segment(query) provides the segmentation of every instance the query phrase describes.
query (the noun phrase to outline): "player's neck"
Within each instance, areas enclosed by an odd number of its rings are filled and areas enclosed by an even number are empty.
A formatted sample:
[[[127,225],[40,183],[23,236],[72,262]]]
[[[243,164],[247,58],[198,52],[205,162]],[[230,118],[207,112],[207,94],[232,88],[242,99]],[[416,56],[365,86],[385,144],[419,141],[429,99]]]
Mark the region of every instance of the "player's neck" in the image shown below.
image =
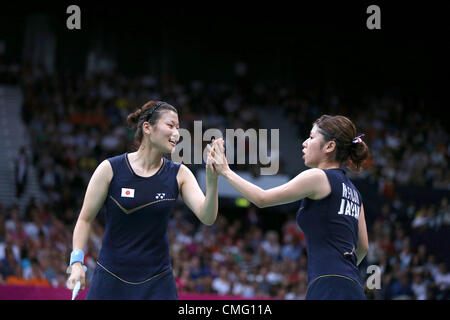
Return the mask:
[[[340,168],[340,164],[337,162],[323,162],[325,163],[321,163],[316,167],[323,170],[327,169],[331,169]]]
[[[162,154],[158,150],[154,149],[149,151],[148,146],[145,148],[141,147],[135,152],[129,154],[130,161],[136,165],[142,170],[146,172],[148,171],[152,171],[159,168],[161,165],[162,158]]]

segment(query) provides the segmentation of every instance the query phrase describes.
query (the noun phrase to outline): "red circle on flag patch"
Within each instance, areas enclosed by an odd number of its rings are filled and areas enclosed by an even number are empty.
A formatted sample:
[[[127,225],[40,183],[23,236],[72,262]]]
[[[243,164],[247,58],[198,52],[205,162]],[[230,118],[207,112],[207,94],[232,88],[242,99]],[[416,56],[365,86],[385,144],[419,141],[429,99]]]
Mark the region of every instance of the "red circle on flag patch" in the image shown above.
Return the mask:
[[[126,195],[130,195],[130,191],[128,189],[126,192]]]

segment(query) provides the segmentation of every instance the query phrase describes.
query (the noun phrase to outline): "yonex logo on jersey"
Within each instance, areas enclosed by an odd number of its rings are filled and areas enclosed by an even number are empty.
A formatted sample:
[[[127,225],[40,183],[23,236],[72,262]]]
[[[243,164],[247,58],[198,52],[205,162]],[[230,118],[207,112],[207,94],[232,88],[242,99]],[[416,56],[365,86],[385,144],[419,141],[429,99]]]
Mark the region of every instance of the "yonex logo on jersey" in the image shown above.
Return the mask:
[[[126,188],[122,188],[121,191],[121,197],[125,197],[134,198],[135,190],[133,189]]]
[[[165,195],[165,193],[157,193],[157,196],[156,194],[155,199],[164,199]]]

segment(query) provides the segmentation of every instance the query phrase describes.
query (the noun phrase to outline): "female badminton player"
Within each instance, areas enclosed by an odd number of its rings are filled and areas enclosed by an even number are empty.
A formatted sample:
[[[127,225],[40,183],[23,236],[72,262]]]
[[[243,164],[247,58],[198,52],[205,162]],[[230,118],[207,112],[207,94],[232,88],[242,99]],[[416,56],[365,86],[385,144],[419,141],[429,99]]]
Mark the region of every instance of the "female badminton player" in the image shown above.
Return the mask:
[[[221,175],[239,192],[258,207],[274,206],[302,200],[297,215],[297,222],[306,235],[308,262],[308,284],[306,299],[320,300],[325,299],[366,299],[357,266],[368,252],[368,238],[361,195],[347,176],[343,166],[359,171],[363,162],[368,156],[369,149],[360,136],[356,137],[356,127],[347,117],[323,115],[314,122],[309,138],[303,142],[303,156],[306,166],[310,167],[285,184],[268,190],[264,190],[240,177],[229,168],[225,157],[222,139],[216,139],[210,152],[215,169]]]
[[[101,207],[106,204],[106,226],[98,261],[85,299],[131,299],[135,300],[148,299],[159,299],[170,300],[178,298],[169,255],[169,246],[167,230],[169,218],[174,211],[176,199],[180,193],[184,201],[203,224],[212,225],[217,217],[218,203],[217,184],[218,176],[211,164],[206,165],[206,197],[202,192],[193,174],[185,165],[175,163],[163,157],[163,153],[172,153],[179,138],[179,123],[177,110],[169,103],[158,101],[150,101],[127,117],[128,123],[136,128],[135,139],[139,146],[136,152],[122,154],[105,160],[97,167],[88,184],[83,204],[73,233],[73,249],[70,263],[72,270],[67,284],[71,290],[77,281],[81,281],[81,289],[85,289],[85,273],[83,269],[84,251],[87,244],[91,225]]]

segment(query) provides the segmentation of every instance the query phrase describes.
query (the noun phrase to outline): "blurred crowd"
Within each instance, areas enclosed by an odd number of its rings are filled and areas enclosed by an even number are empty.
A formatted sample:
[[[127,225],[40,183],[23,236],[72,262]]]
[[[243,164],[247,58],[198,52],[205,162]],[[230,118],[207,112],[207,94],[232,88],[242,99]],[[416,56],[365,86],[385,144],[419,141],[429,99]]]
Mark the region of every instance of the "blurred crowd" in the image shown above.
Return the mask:
[[[159,78],[149,74],[134,79],[120,74],[75,75],[69,72],[49,75],[39,69],[35,70],[25,67],[19,71],[24,97],[22,117],[31,137],[31,163],[38,171],[40,184],[47,198],[42,204],[31,199],[23,215],[17,206],[0,208],[0,283],[30,284],[63,287],[67,278],[66,270],[72,247],[72,233],[88,181],[97,165],[104,159],[130,150],[134,133],[126,127],[126,115],[150,99],[166,101],[179,108],[180,127],[192,130],[193,120],[202,120],[204,129],[217,128],[223,131],[227,128],[260,128],[256,115],[263,106],[278,106],[284,109],[291,125],[298,127],[300,137],[306,137],[314,120],[323,113],[348,115],[366,135],[364,139],[371,149],[371,156],[362,175],[364,179],[378,182],[380,195],[386,201],[369,227],[370,251],[360,267],[362,280],[368,279],[367,266],[378,265],[382,274],[380,289],[365,289],[370,299],[449,299],[450,277],[447,264],[425,244],[413,241],[416,234],[431,230],[436,233],[448,232],[450,224],[450,206],[446,196],[437,204],[407,203],[388,190],[394,185],[407,185],[444,190],[450,190],[450,174],[449,167],[450,146],[448,133],[441,120],[423,113],[423,101],[410,101],[394,95],[366,96],[360,101],[348,101],[332,89],[319,92],[271,83],[252,84],[243,77],[237,77],[234,83],[207,83],[200,81],[182,83],[170,76]],[[212,227],[206,227],[193,220],[192,215],[180,201],[169,226],[170,249],[177,286],[180,292],[206,293],[286,299],[304,299],[307,286],[307,260],[304,235],[297,225],[294,212],[288,215],[281,213],[282,229],[273,230],[259,209],[250,206],[241,219],[229,219],[227,213],[234,208],[221,207],[217,221]],[[86,259],[88,282],[95,266],[104,230],[101,213],[94,223],[89,241]]]
[[[246,298],[305,299],[307,285],[307,259],[304,234],[297,226],[294,214],[280,215],[284,222],[280,231],[264,227],[264,216],[256,207],[249,207],[240,219],[227,219],[227,209],[221,209],[216,223],[210,227],[198,223],[180,201],[174,214],[169,223],[170,253],[177,287],[180,293],[196,293],[240,296]],[[413,219],[410,226],[405,227],[391,220],[388,205],[369,231],[370,250],[360,267],[361,279],[367,284],[366,293],[369,299],[450,299],[450,273],[445,264],[423,244],[413,245],[411,238],[417,230]],[[30,205],[24,218],[20,220],[17,208],[3,209],[0,215],[0,283],[63,287],[67,278],[66,270],[70,255],[74,222],[68,223],[54,214],[43,205]],[[104,231],[101,214],[95,221],[89,238],[85,261],[88,268],[87,279],[89,284],[96,265]],[[378,287],[371,287],[368,279],[374,272],[367,268],[372,265],[377,265],[380,276]],[[448,219],[450,215],[450,208],[447,201],[443,201],[441,209],[445,211]],[[430,224],[420,228],[433,228]]]

